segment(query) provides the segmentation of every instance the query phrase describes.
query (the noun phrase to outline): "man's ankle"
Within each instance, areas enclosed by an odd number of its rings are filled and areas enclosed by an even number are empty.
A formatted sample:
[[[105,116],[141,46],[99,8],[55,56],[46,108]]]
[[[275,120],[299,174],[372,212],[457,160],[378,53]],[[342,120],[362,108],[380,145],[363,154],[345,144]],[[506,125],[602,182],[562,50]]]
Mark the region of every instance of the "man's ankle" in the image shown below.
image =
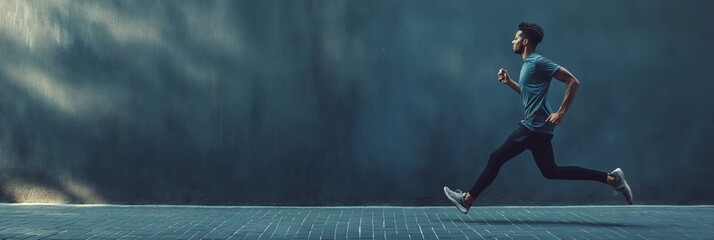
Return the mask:
[[[607,176],[607,180],[606,180],[608,185],[615,186],[615,185],[617,181],[617,177],[613,175],[609,174]]]
[[[471,204],[473,202],[473,198],[468,192],[464,197],[464,201],[469,204]]]

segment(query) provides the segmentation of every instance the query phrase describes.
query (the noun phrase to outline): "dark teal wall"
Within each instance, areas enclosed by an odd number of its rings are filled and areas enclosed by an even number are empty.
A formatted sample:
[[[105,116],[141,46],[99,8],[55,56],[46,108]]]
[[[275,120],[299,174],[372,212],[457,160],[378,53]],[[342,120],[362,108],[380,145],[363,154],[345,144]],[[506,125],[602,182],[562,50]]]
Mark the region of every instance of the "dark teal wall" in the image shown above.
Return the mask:
[[[536,22],[545,29],[545,37],[537,51],[571,70],[582,83],[577,98],[553,140],[558,164],[579,165],[605,171],[621,166],[627,173],[639,204],[714,203],[712,125],[714,102],[708,94],[714,86],[712,78],[713,1],[374,1],[2,1],[0,26],[0,201],[19,202],[333,205],[344,204],[448,204],[440,191],[443,185],[469,190],[492,152],[516,126],[523,114],[519,96],[496,80],[497,69],[504,67],[517,76],[522,62],[509,45],[520,21]],[[612,197],[607,186],[589,182],[548,181],[542,177],[528,152],[506,164],[496,181],[480,198],[480,204],[621,204],[621,197]],[[550,101],[556,109],[563,98],[564,84],[556,81],[551,89]]]

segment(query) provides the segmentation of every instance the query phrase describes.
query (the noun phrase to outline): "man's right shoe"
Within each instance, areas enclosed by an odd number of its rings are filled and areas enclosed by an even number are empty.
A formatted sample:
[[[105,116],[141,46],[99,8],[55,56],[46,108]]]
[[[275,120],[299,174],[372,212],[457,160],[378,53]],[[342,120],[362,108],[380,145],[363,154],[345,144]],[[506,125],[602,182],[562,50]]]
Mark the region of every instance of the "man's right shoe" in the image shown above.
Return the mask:
[[[614,187],[616,191],[620,192],[625,197],[628,204],[633,204],[633,195],[631,190],[626,180],[625,181],[625,176],[623,170],[619,168],[614,169],[610,174],[616,177],[616,182]]]
[[[444,188],[444,192],[446,196],[458,209],[460,211],[465,214],[467,214],[471,206],[471,204],[467,203],[464,198],[465,198],[466,194],[460,190],[453,191],[447,187],[445,185]]]

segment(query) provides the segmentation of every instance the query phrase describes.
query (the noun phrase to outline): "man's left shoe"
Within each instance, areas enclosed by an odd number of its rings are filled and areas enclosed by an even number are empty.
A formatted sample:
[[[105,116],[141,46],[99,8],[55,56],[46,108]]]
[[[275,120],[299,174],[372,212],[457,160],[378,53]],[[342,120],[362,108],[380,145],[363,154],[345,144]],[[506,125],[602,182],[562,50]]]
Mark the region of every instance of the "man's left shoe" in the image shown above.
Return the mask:
[[[447,187],[445,185],[444,188],[444,192],[446,196],[458,209],[460,211],[465,214],[467,214],[471,206],[471,204],[467,203],[465,200],[466,193],[465,193],[460,190],[453,191]]]
[[[616,182],[614,187],[616,191],[620,192],[625,197],[628,204],[633,204],[633,194],[626,180],[625,181],[625,176],[623,170],[619,168],[614,169],[610,174],[616,177]]]

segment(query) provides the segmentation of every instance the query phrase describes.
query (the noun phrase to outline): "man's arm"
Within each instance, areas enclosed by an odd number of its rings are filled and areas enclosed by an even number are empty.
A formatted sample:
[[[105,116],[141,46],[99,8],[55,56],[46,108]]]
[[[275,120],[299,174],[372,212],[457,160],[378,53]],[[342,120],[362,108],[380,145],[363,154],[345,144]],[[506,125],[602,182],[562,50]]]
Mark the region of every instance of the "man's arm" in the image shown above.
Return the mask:
[[[510,78],[510,76],[507,71],[503,68],[500,68],[498,74],[498,79],[500,82],[509,86],[519,94],[521,94],[521,92],[520,85],[516,82]]]
[[[578,89],[580,84],[576,77],[571,74],[568,70],[561,66],[554,74],[554,78],[565,83],[566,83],[566,92],[562,103],[558,111],[552,114],[548,117],[546,121],[550,122],[557,125],[561,123],[563,118],[565,114],[569,109],[571,105],[575,98]]]

